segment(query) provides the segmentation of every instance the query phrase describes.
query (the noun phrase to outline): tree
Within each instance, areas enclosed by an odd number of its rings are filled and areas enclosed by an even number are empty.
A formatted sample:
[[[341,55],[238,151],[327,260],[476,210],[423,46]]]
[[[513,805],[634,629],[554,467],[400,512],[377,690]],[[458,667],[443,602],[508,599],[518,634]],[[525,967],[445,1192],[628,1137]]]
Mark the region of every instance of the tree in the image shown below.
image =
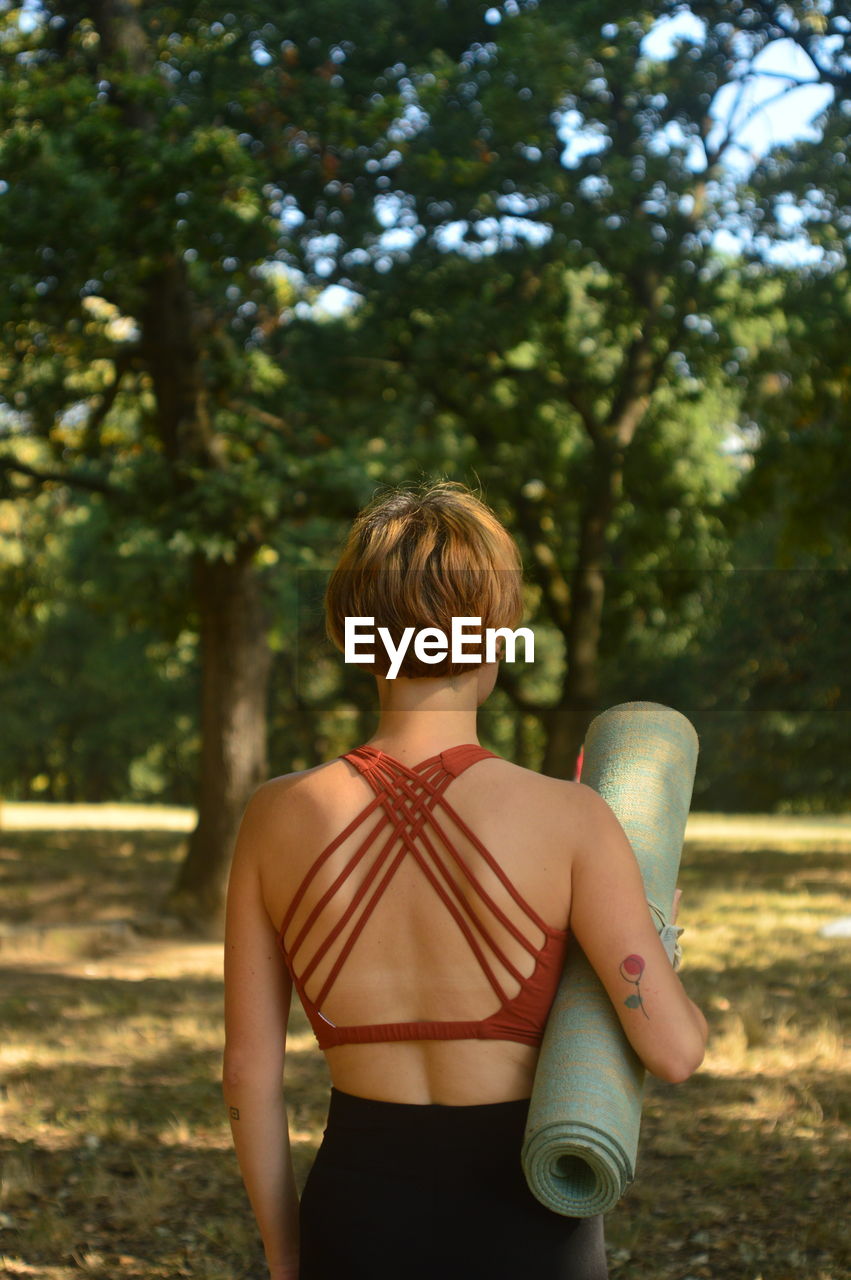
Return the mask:
[[[401,37],[391,8],[330,1],[309,12],[256,2],[221,17],[213,5],[199,3],[182,12],[167,6],[105,0],[93,6],[54,2],[2,13],[0,32],[4,61],[0,266],[7,284],[2,307],[6,446],[0,464],[7,497],[22,497],[52,483],[104,496],[118,519],[152,526],[187,565],[187,595],[201,635],[202,751],[198,819],[173,902],[191,917],[219,912],[234,834],[247,793],[267,774],[265,716],[269,677],[267,550],[286,525],[294,562],[298,563],[298,531],[313,516],[349,515],[365,495],[345,474],[359,441],[316,427],[297,400],[297,370],[288,369],[285,332],[298,296],[289,280],[301,268],[306,302],[322,287],[323,236],[356,245],[375,231],[376,174],[391,147],[386,133],[398,110],[399,95],[388,66],[436,39],[461,50],[482,22],[480,13],[434,19],[430,3],[412,4]],[[38,468],[25,460],[14,441],[29,436],[46,442],[53,461]],[[369,25],[369,46],[349,40]]]
[[[779,565],[793,565],[800,550],[810,551],[826,561],[845,562],[851,543],[851,520],[847,499],[847,477],[851,471],[851,360],[845,338],[851,318],[851,284],[847,268],[836,270],[813,269],[777,272],[781,317],[774,327],[773,342],[756,363],[743,409],[758,440],[753,465],[741,489],[734,527],[773,510],[785,516],[775,547]]]
[[[0,683],[4,730],[0,748],[0,790],[12,798],[94,802],[130,798],[193,804],[195,799],[191,766],[196,744],[196,637],[186,625],[179,603],[186,588],[178,561],[156,537],[117,533],[106,504],[98,495],[72,501],[67,487],[46,488],[27,502],[0,502],[0,606],[3,618]],[[44,461],[36,447],[29,450],[28,461],[35,466]]]
[[[610,703],[639,695],[678,706],[695,724],[701,741],[694,800],[697,807],[730,812],[838,812],[847,807],[851,793],[848,742],[850,708],[845,639],[851,619],[848,561],[797,548],[793,562],[779,568],[786,513],[780,508],[742,525],[730,555],[731,564],[703,574],[684,617],[676,628],[663,610],[633,617],[620,647],[619,662],[606,662],[602,678]]]
[[[550,7],[516,3],[491,9],[491,34],[454,63],[436,49],[428,67],[411,70],[404,85],[408,108],[396,136],[397,159],[384,188],[384,216],[397,236],[408,236],[400,254],[387,249],[384,274],[371,287],[364,331],[385,378],[421,420],[427,418],[511,511],[531,562],[544,616],[563,638],[566,667],[557,703],[543,708],[514,685],[516,706],[543,716],[548,727],[544,769],[569,776],[589,720],[597,708],[606,579],[628,510],[658,503],[653,479],[629,459],[640,438],[675,470],[676,460],[658,449],[660,423],[686,411],[694,396],[724,391],[735,422],[745,362],[760,353],[741,349],[736,336],[749,314],[766,264],[719,252],[715,236],[725,226],[739,230],[760,216],[759,202],[746,187],[739,200],[733,168],[743,129],[754,113],[747,99],[762,52],[794,30],[825,84],[835,84],[850,37],[839,18],[816,22],[812,4],[611,6],[602,27],[597,5]],[[658,19],[690,12],[697,22],[661,56],[648,53],[647,39]],[[777,98],[795,93],[801,82],[793,75],[779,78]],[[825,142],[808,146],[812,172],[825,162]],[[842,108],[836,96],[827,114],[838,122]],[[357,287],[359,272],[349,264],[346,277]],[[792,191],[801,190],[795,172],[788,173]]]
[[[7,443],[0,464],[8,497],[53,483],[103,495],[118,521],[151,528],[186,562],[187,605],[201,636],[203,740],[199,820],[177,890],[189,913],[217,911],[238,816],[250,788],[265,775],[271,576],[313,561],[305,543],[352,514],[378,477],[403,472],[406,450],[417,467],[488,454],[492,488],[530,550],[541,607],[567,645],[566,678],[551,716],[547,769],[568,773],[596,697],[605,574],[630,495],[630,456],[640,432],[653,439],[695,381],[709,385],[729,349],[730,266],[711,246],[732,195],[723,162],[736,140],[709,112],[721,89],[749,78],[759,48],[784,37],[786,14],[801,15],[804,40],[831,75],[849,38],[833,21],[817,30],[811,4],[691,6],[703,20],[702,38],[678,40],[667,58],[648,57],[642,42],[658,17],[682,11],[683,5],[615,6],[601,30],[597,6],[455,6],[412,0],[400,25],[396,5],[327,0],[305,7],[250,3],[225,16],[202,2],[183,10],[128,0],[103,0],[94,6],[54,3],[2,14],[4,132],[0,146],[0,256]],[[327,284],[340,283],[370,304],[324,332],[309,308]],[[346,378],[367,389],[381,361],[382,400],[347,411],[338,356],[347,355]],[[16,447],[29,436],[45,442],[53,460],[37,468]],[[440,284],[463,303],[452,316],[431,305]],[[474,289],[491,307],[463,329]],[[523,405],[536,433],[514,435]],[[410,243],[394,250],[386,234],[408,231]],[[346,339],[330,359],[327,339],[340,331]],[[449,251],[452,227],[464,230],[454,257]],[[369,453],[375,438],[389,446],[383,458]]]

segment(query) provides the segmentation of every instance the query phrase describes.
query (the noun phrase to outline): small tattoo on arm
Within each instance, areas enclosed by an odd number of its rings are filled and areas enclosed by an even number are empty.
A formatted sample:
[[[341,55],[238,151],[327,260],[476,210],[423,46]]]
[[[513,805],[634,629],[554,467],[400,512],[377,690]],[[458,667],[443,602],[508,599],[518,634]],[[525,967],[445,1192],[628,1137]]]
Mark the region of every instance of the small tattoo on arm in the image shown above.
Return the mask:
[[[231,1119],[236,1120],[240,1119],[240,1113],[238,1108],[232,1106],[229,1108],[229,1112]]]
[[[640,1008],[645,1017],[649,1020],[649,1016],[646,1012],[640,992],[640,982],[645,966],[645,962],[642,957],[636,954],[630,954],[620,965],[620,974],[626,981],[635,986],[635,994],[628,996],[624,1002],[626,1006],[632,1009]]]

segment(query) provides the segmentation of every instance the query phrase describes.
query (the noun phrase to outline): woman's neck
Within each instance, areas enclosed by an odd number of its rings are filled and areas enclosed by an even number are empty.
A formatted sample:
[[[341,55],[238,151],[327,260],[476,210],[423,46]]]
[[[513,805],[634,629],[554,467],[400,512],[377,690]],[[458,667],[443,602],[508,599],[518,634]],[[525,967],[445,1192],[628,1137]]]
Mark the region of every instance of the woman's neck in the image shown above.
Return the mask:
[[[459,676],[430,679],[413,679],[402,677],[391,680],[377,676],[380,711],[378,723],[368,743],[404,760],[420,760],[452,746],[478,742],[477,719],[480,685],[480,667]]]

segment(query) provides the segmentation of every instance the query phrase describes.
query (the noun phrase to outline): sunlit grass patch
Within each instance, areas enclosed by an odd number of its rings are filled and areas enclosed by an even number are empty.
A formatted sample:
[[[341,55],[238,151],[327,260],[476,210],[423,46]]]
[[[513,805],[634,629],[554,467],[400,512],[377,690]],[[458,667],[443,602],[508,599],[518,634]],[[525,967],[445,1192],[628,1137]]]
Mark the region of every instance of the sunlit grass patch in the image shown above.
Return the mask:
[[[703,1067],[682,1087],[648,1081],[637,1181],[607,1222],[614,1278],[725,1280],[835,1280],[851,1272],[851,1246],[837,1224],[844,1220],[851,1118],[850,1058],[847,1037],[848,942],[820,936],[822,925],[849,913],[851,898],[851,840],[841,843],[834,823],[828,848],[801,839],[799,828],[791,841],[782,838],[789,825],[780,819],[772,832],[769,822],[746,842],[728,837],[715,845],[705,838],[687,843],[681,870],[684,983],[710,1019],[710,1039]]]
[[[648,1078],[637,1180],[607,1222],[612,1280],[836,1280],[851,1271],[849,1248],[837,1226],[845,1214],[851,1110],[846,1023],[848,941],[820,937],[822,925],[850,911],[851,841],[820,846],[769,820],[758,833],[689,841],[682,859],[684,982],[710,1019],[711,1038],[704,1066],[683,1086],[669,1086]],[[0,1212],[5,1216],[0,1270],[41,1280],[125,1280],[226,1280],[263,1275],[261,1247],[236,1166],[221,1089],[222,1001],[220,954],[175,943],[174,949],[123,954],[91,962],[62,958],[5,967],[0,975],[0,1062],[5,1090],[0,1145]],[[4,832],[0,901],[32,919],[61,919],[64,911],[141,914],[150,909],[151,884],[165,882],[181,851],[172,832]],[[308,1023],[296,1005],[288,1039],[286,1093],[297,1181],[303,1186],[326,1119],[329,1078]]]

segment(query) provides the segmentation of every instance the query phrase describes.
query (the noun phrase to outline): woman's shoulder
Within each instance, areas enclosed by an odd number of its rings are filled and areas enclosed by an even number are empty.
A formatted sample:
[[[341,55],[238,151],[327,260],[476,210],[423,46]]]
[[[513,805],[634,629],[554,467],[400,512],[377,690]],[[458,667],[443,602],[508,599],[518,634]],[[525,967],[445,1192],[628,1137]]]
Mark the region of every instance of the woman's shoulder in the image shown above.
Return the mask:
[[[364,794],[363,779],[341,754],[316,765],[271,777],[256,788],[251,799],[264,804],[270,812],[303,823],[313,816],[320,826],[327,820],[333,821],[337,815],[347,815],[361,800]]]
[[[551,776],[518,764],[503,756],[495,755],[478,761],[460,776],[468,781],[463,790],[472,803],[475,797],[502,813],[514,807],[533,817],[537,826],[567,823],[575,831],[605,822],[606,804],[599,795],[583,783]],[[357,776],[339,756],[317,765],[272,777],[258,786],[252,796],[252,802],[264,806],[273,821],[283,815],[304,822],[312,816],[328,815],[329,810],[347,811],[360,793]],[[445,795],[451,803],[456,781]]]
[[[286,793],[297,789],[303,791],[311,781],[330,769],[338,763],[339,757],[333,759],[305,769],[292,771],[284,774],[274,776],[259,785],[257,791],[264,790],[270,795]]]
[[[333,768],[335,762],[331,761],[319,765],[274,776],[257,785],[249,796],[245,810],[261,828],[267,828],[275,837],[273,844],[278,845],[283,824],[295,822],[302,823],[324,806],[324,798],[334,793],[328,787],[319,785],[320,775]]]
[[[514,786],[526,788],[531,792],[536,792],[542,796],[550,796],[555,800],[570,798],[582,791],[582,785],[567,779],[555,777],[526,766],[520,765],[502,756],[497,755],[477,763],[476,769],[482,772],[488,770],[490,778],[497,779],[503,784],[509,783]]]
[[[623,842],[624,834],[620,822],[604,797],[584,782],[554,777],[500,758],[484,761],[478,766],[480,785],[478,789],[479,811],[483,814],[490,812],[494,820],[514,823],[514,815],[527,829],[545,840],[552,838],[560,849],[573,852],[592,851],[603,842]]]
[[[587,784],[580,781],[552,776],[511,762],[500,757],[496,763],[503,767],[493,776],[500,778],[503,782],[510,781],[540,795],[543,800],[547,798],[557,805],[569,804],[573,812],[583,812],[591,821],[595,818],[605,821],[607,814],[610,818],[614,813],[602,795]]]
[[[539,823],[548,820],[557,825],[574,818],[579,807],[583,807],[586,787],[571,780],[555,777],[500,757],[482,762],[479,775],[486,789],[490,791],[498,808],[516,804]]]

